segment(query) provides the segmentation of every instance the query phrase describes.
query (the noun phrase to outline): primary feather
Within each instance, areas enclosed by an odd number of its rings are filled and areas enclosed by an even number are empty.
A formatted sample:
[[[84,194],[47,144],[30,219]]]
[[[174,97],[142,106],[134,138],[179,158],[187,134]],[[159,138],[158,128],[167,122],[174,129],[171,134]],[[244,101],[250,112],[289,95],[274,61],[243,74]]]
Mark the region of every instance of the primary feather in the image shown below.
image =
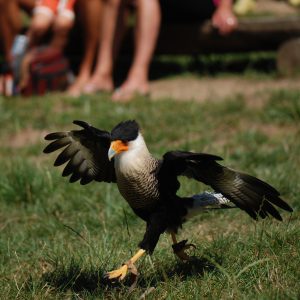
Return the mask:
[[[71,175],[70,182],[74,182],[80,180],[80,184],[86,184],[94,180],[108,182],[116,182],[113,162],[108,161],[107,152],[110,145],[110,136],[109,132],[97,129],[82,121],[74,121],[74,123],[84,128],[81,130],[74,130],[66,132],[49,133],[45,138],[46,140],[53,141],[44,149],[44,153],[50,153],[60,149],[64,149],[58,156],[54,163],[54,166],[60,166],[67,162],[62,175],[67,176]]]

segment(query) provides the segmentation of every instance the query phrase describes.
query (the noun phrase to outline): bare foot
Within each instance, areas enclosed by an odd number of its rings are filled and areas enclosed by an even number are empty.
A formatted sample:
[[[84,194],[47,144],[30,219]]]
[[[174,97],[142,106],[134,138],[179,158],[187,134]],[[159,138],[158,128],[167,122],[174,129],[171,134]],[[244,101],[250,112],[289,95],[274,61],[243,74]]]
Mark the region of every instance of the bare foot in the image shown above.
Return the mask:
[[[78,97],[82,94],[83,90],[89,79],[88,75],[83,77],[77,77],[73,83],[69,86],[66,92],[67,94],[68,95],[72,97]]]
[[[128,102],[133,99],[133,98],[142,96],[143,97],[148,97],[149,95],[149,88],[147,84],[143,85],[139,85],[123,84],[120,88],[116,89],[112,96],[112,101],[119,102]]]
[[[98,92],[103,92],[101,91],[108,92],[112,92],[113,90],[113,82],[111,78],[101,77],[103,76],[98,76],[94,75],[85,85],[83,89],[83,92],[87,94],[92,94]]]

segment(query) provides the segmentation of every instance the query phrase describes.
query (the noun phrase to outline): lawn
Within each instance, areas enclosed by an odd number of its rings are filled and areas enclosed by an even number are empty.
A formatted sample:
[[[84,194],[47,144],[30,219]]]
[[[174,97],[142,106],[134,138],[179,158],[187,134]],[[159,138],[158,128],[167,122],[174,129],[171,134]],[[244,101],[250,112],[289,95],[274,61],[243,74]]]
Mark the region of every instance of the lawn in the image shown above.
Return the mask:
[[[166,99],[151,101],[139,99],[125,105],[111,103],[108,96],[95,95],[72,99],[59,95],[55,95],[25,99],[0,99],[0,254],[0,299],[145,299],[268,299],[300,299],[300,220],[299,216],[300,162],[300,91],[284,89],[269,93],[261,105],[249,105],[242,95],[234,95],[225,101],[182,102]],[[241,210],[216,211],[203,214],[186,223],[179,238],[187,238],[198,247],[192,252],[195,257],[190,263],[184,264],[177,260],[171,250],[171,240],[167,234],[163,234],[152,257],[146,257],[138,263],[140,274],[136,289],[129,291],[129,282],[111,285],[103,280],[103,274],[124,262],[135,252],[144,232],[144,223],[135,216],[120,195],[115,184],[93,183],[83,187],[77,183],[71,184],[60,175],[61,169],[52,167],[54,156],[45,156],[42,151],[46,144],[42,138],[48,132],[75,128],[71,121],[75,119],[85,120],[100,128],[110,130],[119,120],[136,119],[143,128],[144,136],[152,153],[158,157],[168,150],[191,150],[212,153],[223,157],[225,165],[238,169],[259,177],[276,187],[295,210],[293,214],[282,213],[284,221],[268,220],[254,222]],[[181,195],[191,195],[209,189],[203,185],[182,179]]]

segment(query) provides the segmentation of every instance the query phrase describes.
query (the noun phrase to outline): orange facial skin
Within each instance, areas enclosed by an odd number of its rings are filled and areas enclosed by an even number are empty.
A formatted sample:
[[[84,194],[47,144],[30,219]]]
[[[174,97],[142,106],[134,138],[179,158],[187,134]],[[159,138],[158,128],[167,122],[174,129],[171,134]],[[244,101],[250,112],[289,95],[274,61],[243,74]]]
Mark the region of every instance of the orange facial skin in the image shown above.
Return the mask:
[[[111,143],[108,153],[109,160],[110,160],[116,155],[120,153],[128,150],[128,144],[125,142],[120,140],[116,140]]]

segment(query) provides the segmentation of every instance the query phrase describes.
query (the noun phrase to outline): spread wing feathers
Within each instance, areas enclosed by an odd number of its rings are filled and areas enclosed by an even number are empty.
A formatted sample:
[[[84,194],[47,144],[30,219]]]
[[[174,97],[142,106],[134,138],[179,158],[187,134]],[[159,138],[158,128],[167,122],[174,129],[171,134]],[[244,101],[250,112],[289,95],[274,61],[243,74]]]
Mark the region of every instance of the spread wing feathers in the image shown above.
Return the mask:
[[[170,171],[177,176],[182,175],[198,180],[210,186],[216,191],[223,195],[235,204],[239,208],[246,211],[252,218],[257,219],[258,215],[263,218],[270,215],[279,220],[283,220],[277,210],[273,205],[275,205],[283,209],[291,212],[292,208],[287,203],[281,199],[278,191],[268,184],[252,176],[222,166],[215,161],[221,158],[203,154],[196,154],[190,155],[185,152],[170,152],[165,155],[160,169],[165,177],[167,174],[174,183],[174,175],[170,174]],[[179,182],[176,187],[179,188]]]
[[[105,131],[100,130],[91,126],[87,123],[82,121],[74,121],[73,123],[83,128],[80,130],[74,130],[67,132],[57,132],[48,134],[44,139],[52,142],[47,145],[43,152],[46,153],[50,153],[60,149],[63,149],[54,162],[54,166],[59,166],[67,163],[63,171],[62,176],[70,176],[70,182],[74,182],[80,180],[80,183],[84,185],[92,181],[92,180],[110,182],[116,182],[115,172],[113,162],[110,162],[107,155],[110,144],[110,133]]]
[[[171,151],[166,153],[165,153],[156,174],[158,181],[161,194],[167,199],[174,197],[176,193],[180,186],[180,184],[177,178],[179,175],[183,175],[187,170],[187,162],[191,161],[209,161],[222,160],[222,158],[217,156],[203,153],[196,153],[181,151]],[[191,177],[186,172],[185,176]]]

